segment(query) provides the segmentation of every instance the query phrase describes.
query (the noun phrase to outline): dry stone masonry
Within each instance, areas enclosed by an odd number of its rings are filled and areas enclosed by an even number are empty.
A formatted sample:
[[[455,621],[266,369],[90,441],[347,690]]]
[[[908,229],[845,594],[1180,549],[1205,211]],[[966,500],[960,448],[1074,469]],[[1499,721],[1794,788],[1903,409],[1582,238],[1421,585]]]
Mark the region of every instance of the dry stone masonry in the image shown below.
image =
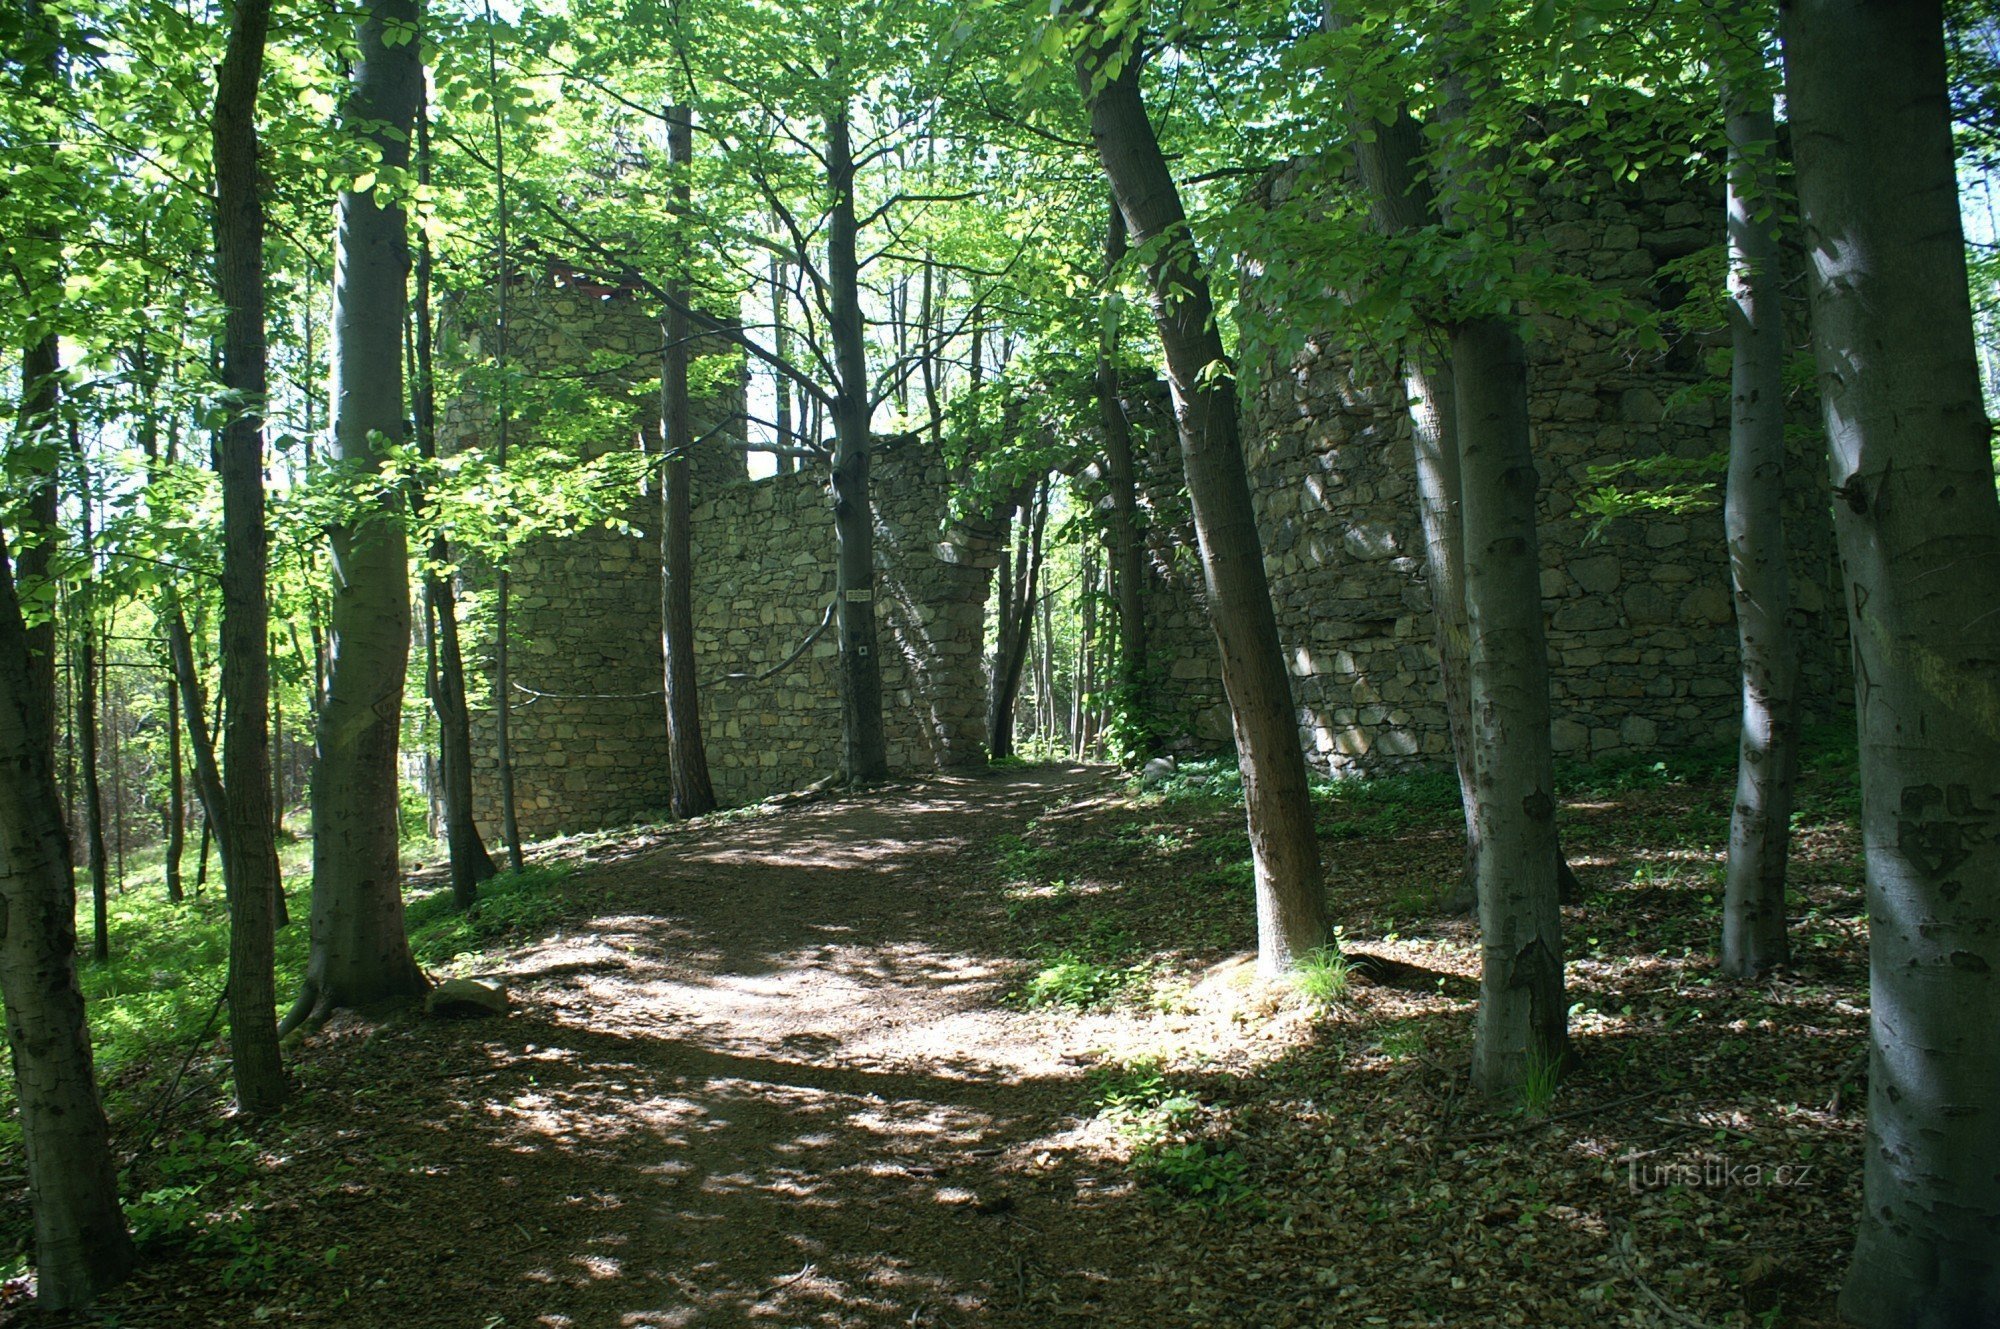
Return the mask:
[[[1727,452],[1728,403],[1698,361],[1703,346],[1690,338],[1663,355],[1640,355],[1612,329],[1544,315],[1529,325],[1532,440],[1541,471],[1540,537],[1552,672],[1554,748],[1561,759],[1586,760],[1679,748],[1733,737],[1740,703],[1732,602],[1719,504],[1691,515],[1617,519],[1599,534],[1577,509],[1594,465],[1664,455],[1691,460]],[[1244,365],[1246,447],[1272,591],[1308,759],[1323,774],[1367,773],[1450,759],[1450,740],[1439,684],[1405,403],[1396,377],[1321,336],[1285,364]],[[1555,267],[1659,301],[1678,294],[1654,281],[1660,265],[1710,243],[1720,215],[1719,196],[1661,179],[1615,194],[1607,177],[1592,211],[1557,199],[1542,232]],[[1795,611],[1803,647],[1802,690],[1807,718],[1822,718],[1845,705],[1844,640],[1815,402],[1795,405],[1799,425],[1787,482]],[[1153,617],[1161,701],[1192,746],[1227,741],[1228,719],[1212,637],[1199,610],[1199,571],[1185,555],[1192,529],[1169,520],[1150,541],[1167,586]],[[1173,468],[1158,454],[1148,470],[1154,486],[1177,483]]]
[[[1616,330],[1545,315],[1530,323],[1531,411],[1542,482],[1541,533],[1558,755],[1578,761],[1713,742],[1733,734],[1738,704],[1733,617],[1719,508],[1649,519],[1623,518],[1596,535],[1576,510],[1595,464],[1653,456],[1703,458],[1727,449],[1727,403],[1699,361],[1705,346],[1692,337],[1665,354],[1637,355]],[[1246,440],[1265,553],[1304,745],[1315,768],[1338,776],[1450,759],[1414,497],[1407,417],[1399,385],[1374,359],[1317,336],[1287,360],[1242,365]],[[820,467],[751,481],[744,468],[742,360],[708,402],[695,461],[695,616],[705,738],[717,795],[736,804],[806,785],[836,771],[840,744],[835,643],[827,617],[834,581],[830,499]],[[534,542],[514,560],[513,733],[520,822],[534,836],[659,817],[668,800],[661,666],[657,497],[635,493],[622,526]],[[983,763],[987,607],[1003,529],[950,522],[956,476],[924,439],[878,439],[872,474],[887,737],[892,766],[909,771]],[[582,458],[617,449],[655,449],[659,322],[634,293],[576,282],[557,267],[552,278],[519,284],[513,355],[525,380],[558,385],[516,437],[561,439]],[[1231,735],[1172,430],[1161,402],[1140,411],[1154,695],[1184,750],[1224,748]],[[1720,206],[1704,189],[1652,180],[1585,207],[1551,199],[1541,232],[1556,267],[1668,303],[1679,296],[1659,267],[1709,242]],[[1803,404],[1790,489],[1794,580],[1808,718],[1843,706],[1843,631],[1815,430]],[[447,414],[446,445],[488,442],[490,415],[470,396]],[[474,727],[481,817],[495,816],[491,710]],[[464,601],[475,670],[490,662],[490,596]],[[1282,309],[1284,292],[1263,289],[1255,297]]]

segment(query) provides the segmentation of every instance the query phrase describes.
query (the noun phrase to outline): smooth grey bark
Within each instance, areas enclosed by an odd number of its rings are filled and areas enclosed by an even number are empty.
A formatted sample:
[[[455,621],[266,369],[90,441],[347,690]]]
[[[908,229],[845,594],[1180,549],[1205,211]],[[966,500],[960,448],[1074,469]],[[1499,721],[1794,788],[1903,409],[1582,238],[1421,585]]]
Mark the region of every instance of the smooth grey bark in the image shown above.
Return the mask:
[[[1466,832],[1464,867],[1459,884],[1446,903],[1455,912],[1476,908],[1478,859],[1478,787],[1474,771],[1469,680],[1469,632],[1465,608],[1463,535],[1454,381],[1446,337],[1433,330],[1404,352],[1402,367],[1404,392],[1411,423],[1416,497],[1425,550],[1427,587],[1440,666],[1440,680],[1459,781]],[[1438,222],[1437,198],[1421,165],[1425,149],[1420,124],[1405,111],[1391,121],[1373,121],[1367,133],[1356,135],[1355,154],[1376,229],[1388,236],[1407,235]],[[1329,7],[1328,23],[1338,21]]]
[[[456,604],[450,580],[451,547],[441,528],[432,535],[423,582],[426,637],[425,689],[438,723],[438,765],[444,826],[454,902],[462,910],[477,902],[479,885],[498,871],[479,831],[474,812],[470,714]],[[436,460],[436,407],[433,324],[431,303],[432,255],[428,235],[419,240],[416,265],[415,340],[416,377],[414,423],[419,454],[427,460]],[[417,121],[420,182],[429,184],[430,171],[428,110],[420,101]],[[420,511],[425,498],[413,491],[412,508]]]
[[[1786,464],[1783,370],[1786,350],[1781,306],[1773,104],[1758,54],[1757,66],[1726,80],[1723,97],[1727,146],[1726,216],[1729,263],[1729,299],[1725,307],[1732,337],[1731,442],[1724,511],[1741,666],[1741,710],[1738,771],[1725,882],[1721,966],[1732,977],[1752,977],[1790,959],[1785,914],[1786,867],[1797,755],[1797,650],[1792,624],[1783,501]]]
[[[259,191],[256,107],[271,0],[237,0],[218,77],[212,132],[216,193],[215,224],[217,286],[225,310],[220,379],[230,398],[228,415],[216,442],[216,459],[223,503],[221,690],[228,709],[223,751],[230,929],[228,993],[233,1078],[238,1111],[254,1114],[276,1111],[287,1095],[277,1036],[274,961],[275,904],[282,885],[272,820],[268,697],[270,692],[263,418],[267,381],[262,203]]]
[[[1112,507],[1109,534],[1110,571],[1117,611],[1119,705],[1137,757],[1151,756],[1158,742],[1147,689],[1148,647],[1145,613],[1145,551],[1138,507],[1134,443],[1118,370],[1120,300],[1115,290],[1116,273],[1128,250],[1124,215],[1113,198],[1105,238],[1107,305],[1094,375],[1100,427],[1105,440],[1106,480]]]
[[[321,1019],[335,1009],[418,995],[429,986],[408,951],[400,887],[397,747],[411,622],[406,541],[399,494],[372,497],[331,532],[333,582],[326,687],[319,711],[312,802],[314,865],[311,935],[306,974],[285,1029]],[[380,471],[384,447],[405,439],[401,333],[405,325],[410,257],[403,209],[370,191],[340,193],[331,355],[334,463],[358,477]],[[341,119],[375,144],[384,166],[406,168],[421,80],[418,0],[368,0],[360,14],[359,57]]]
[[[1559,852],[1555,830],[1548,669],[1535,516],[1537,476],[1528,429],[1526,355],[1517,331],[1505,321],[1485,317],[1455,328],[1452,344],[1462,490],[1474,775],[1477,786],[1478,900],[1482,939],[1481,991],[1473,1053],[1473,1081],[1478,1091],[1493,1098],[1511,1094],[1532,1077],[1557,1075],[1569,1058],[1558,893]]]
[[[1787,85],[1838,546],[1845,580],[1856,684],[1870,937],[1870,1060],[1862,1214],[1839,1310],[1859,1325],[1891,1329],[2000,1325],[2000,883],[2000,508],[1977,362],[1959,213],[1940,5],[1798,0],[1783,15]]]
[[[861,784],[883,779],[887,772],[874,589],[873,520],[870,489],[870,408],[864,327],[859,294],[858,227],[849,107],[844,103],[826,119],[826,178],[832,201],[827,239],[828,335],[832,344],[836,386],[830,414],[835,438],[831,466],[837,551],[836,588],[842,711],[841,776],[848,783]]]
[[[1097,152],[1135,246],[1146,255],[1156,324],[1164,349],[1183,463],[1243,781],[1255,879],[1261,973],[1286,970],[1328,939],[1323,878],[1294,706],[1273,612],[1242,449],[1233,374],[1216,325],[1209,285],[1178,191],[1143,102],[1136,31],[1123,38],[1085,35],[1076,66]]]
[[[48,1310],[81,1307],[128,1275],[135,1257],[119,1206],[115,1164],[95,1080],[83,999],[76,975],[75,890],[55,777],[52,720],[17,592],[6,533],[0,531],[0,987],[22,1131],[36,1243],[37,1300]]]
[[[663,431],[660,545],[662,581],[661,636],[672,811],[678,817],[691,817],[714,810],[717,805],[708,768],[700,716],[694,640],[691,475],[690,451],[695,444],[689,377],[693,331],[686,286],[677,283],[666,316],[661,378]],[[669,107],[667,113],[669,157],[676,170],[672,191],[673,207],[683,217],[691,210],[692,110],[686,107]]]

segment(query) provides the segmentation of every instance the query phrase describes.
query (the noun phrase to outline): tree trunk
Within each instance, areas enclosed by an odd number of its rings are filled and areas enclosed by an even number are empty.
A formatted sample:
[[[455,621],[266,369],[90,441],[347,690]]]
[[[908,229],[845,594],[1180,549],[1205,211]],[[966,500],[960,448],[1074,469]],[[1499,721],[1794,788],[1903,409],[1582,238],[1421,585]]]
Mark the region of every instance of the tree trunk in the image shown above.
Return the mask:
[[[406,542],[397,501],[385,496],[331,531],[334,581],[328,675],[317,727],[317,757],[312,794],[314,873],[311,938],[306,975],[286,1028],[321,1018],[335,1009],[418,995],[429,985],[408,952],[400,887],[397,744],[410,630]],[[337,462],[359,474],[380,471],[383,447],[405,439],[401,335],[407,315],[408,242],[401,204],[384,204],[373,190],[340,194],[332,348],[333,443]],[[421,79],[418,0],[368,0],[361,14],[358,62],[342,121],[374,142],[386,167],[405,168]]]
[[[1783,407],[1784,338],[1777,238],[1773,101],[1764,76],[1761,45],[1724,89],[1728,161],[1726,206],[1730,277],[1729,320],[1733,347],[1731,445],[1725,504],[1725,519],[1740,652],[1742,705],[1737,782],[1726,875],[1721,965],[1732,976],[1749,978],[1790,959],[1785,919],[1785,882],[1797,747],[1797,648],[1793,639],[1783,507],[1786,452]]]
[[[220,767],[217,762],[203,693],[199,666],[194,656],[191,636],[177,598],[169,596],[164,602],[170,654],[180,695],[180,706],[192,755],[197,797],[203,811],[204,835],[199,871],[205,871],[206,845],[215,828],[224,824],[226,803]],[[221,845],[226,877],[228,845]]]
[[[170,666],[167,682],[168,793],[164,822],[165,849],[164,860],[164,879],[169,902],[180,903],[185,898],[182,869],[186,832],[186,791],[181,735],[181,707],[176,678]]]
[[[1453,333],[1455,403],[1460,445],[1471,700],[1479,855],[1478,901],[1482,936],[1481,992],[1472,1060],[1476,1089],[1492,1098],[1511,1094],[1532,1078],[1556,1076],[1568,1059],[1549,711],[1549,681],[1535,515],[1537,475],[1529,440],[1525,349],[1513,327],[1497,319],[1475,319]]]
[[[77,674],[71,688],[81,779],[84,797],[83,824],[92,889],[93,961],[100,964],[109,961],[108,912],[108,870],[102,787],[99,772],[98,719],[99,669],[96,645],[96,589],[93,514],[94,499],[89,467],[72,430],[73,461],[78,474],[80,527],[83,556],[83,575],[70,600],[78,618],[71,628],[76,641]]]
[[[1006,586],[1013,603],[1000,603],[1001,618],[993,681],[989,697],[989,751],[994,758],[1012,757],[1015,705],[1033,631],[1034,614],[1042,560],[1042,545],[1047,513],[1047,482],[1044,478],[1023,512],[1015,566]]]
[[[0,915],[0,988],[18,1103],[36,1238],[37,1301],[52,1311],[83,1306],[128,1275],[135,1257],[119,1206],[115,1164],[95,1080],[83,1000],[75,970],[75,893],[54,773],[52,719],[30,632],[24,623],[4,534],[0,534],[0,770]]]
[[[1118,700],[1129,747],[1128,757],[1144,759],[1156,750],[1158,739],[1152,719],[1147,675],[1148,651],[1145,615],[1145,551],[1137,500],[1133,438],[1122,395],[1118,363],[1121,298],[1115,291],[1116,271],[1128,247],[1124,217],[1114,199],[1106,234],[1107,302],[1096,370],[1096,392],[1100,426],[1105,437],[1107,486],[1112,504],[1109,546],[1110,568],[1117,606]]]
[[[690,296],[685,283],[678,283],[666,317],[661,384],[664,431],[661,483],[662,652],[673,815],[684,818],[712,811],[717,805],[708,769],[700,717],[694,641],[690,450],[695,444],[689,382],[692,324],[685,311]],[[692,168],[692,111],[685,107],[671,107],[667,114],[670,159],[676,169],[672,191],[674,211],[685,217],[692,203],[688,174]]]
[[[828,228],[827,272],[830,300],[829,327],[837,384],[832,409],[834,444],[832,463],[833,504],[837,544],[836,592],[842,710],[842,779],[853,785],[884,779],[887,769],[874,595],[873,519],[869,477],[871,416],[863,318],[860,305],[855,184],[848,106],[844,103],[827,121],[827,180],[833,203]]]
[[[511,747],[512,682],[510,672],[511,630],[511,577],[506,553],[495,570],[495,608],[492,683],[496,742],[496,773],[503,834],[510,870],[519,874],[524,865]],[[496,318],[495,362],[498,382],[496,409],[496,461],[503,476],[508,468],[511,421],[507,374],[511,339],[510,307],[511,273],[505,134],[501,106],[496,98],[491,106],[494,143],[495,212],[497,234],[495,288]],[[488,86],[498,87],[497,38],[489,21],[486,40]]]
[[[221,380],[231,401],[216,449],[224,512],[220,688],[228,709],[224,742],[226,885],[231,925],[228,987],[232,1060],[238,1111],[254,1115],[277,1110],[287,1096],[275,1025],[274,906],[281,879],[272,825],[268,698],[270,690],[263,428],[267,383],[262,203],[259,191],[256,103],[270,13],[270,0],[237,0],[218,80],[212,135],[216,177],[216,273],[224,315]]]
[[[1811,283],[1812,316],[1856,677],[1870,937],[1871,1047],[1862,1215],[1839,1310],[1865,1327],[2000,1325],[2000,1175],[2000,869],[2000,688],[2000,512],[1976,358],[1957,198],[1940,8],[1936,3],[1881,5],[1849,0],[1796,0],[1784,18],[1787,85]]]
[[[428,650],[425,674],[426,692],[438,723],[438,763],[453,900],[461,910],[477,902],[479,885],[498,871],[479,831],[474,813],[470,714],[454,595],[450,582],[451,550],[442,529],[432,535],[423,584]],[[433,322],[431,304],[432,256],[428,235],[420,237],[417,255],[415,317],[416,392],[414,417],[419,454],[427,460],[437,459]],[[428,185],[430,172],[428,114],[421,101],[418,112],[419,179]],[[413,491],[413,508],[425,500]]]
[[[1328,940],[1323,882],[1298,728],[1264,569],[1240,438],[1234,384],[1217,326],[1205,274],[1178,193],[1141,98],[1138,57],[1113,44],[1086,44],[1077,63],[1097,151],[1133,239],[1148,255],[1156,325],[1165,351],[1187,483],[1243,780],[1256,883],[1260,971],[1275,974]]]
[[[786,362],[789,352],[788,320],[787,311],[789,302],[785,283],[786,263],[773,252],[768,260],[769,286],[773,320],[772,329],[772,351],[778,360]],[[780,450],[796,447],[797,435],[793,421],[792,384],[783,372],[772,373],[775,402],[775,441]],[[776,471],[781,474],[797,469],[799,459],[781,450],[775,457]]]

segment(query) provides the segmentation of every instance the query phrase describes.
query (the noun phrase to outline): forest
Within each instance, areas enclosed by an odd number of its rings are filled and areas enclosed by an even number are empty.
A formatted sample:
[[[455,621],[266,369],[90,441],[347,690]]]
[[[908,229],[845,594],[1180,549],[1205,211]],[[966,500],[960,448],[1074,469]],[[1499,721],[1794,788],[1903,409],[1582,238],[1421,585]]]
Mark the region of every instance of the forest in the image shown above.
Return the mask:
[[[2000,25],[1981,0],[1483,0],[1439,8],[1388,1],[492,0],[15,0],[0,10],[0,971],[0,1322],[27,1325],[817,1325],[2000,1326],[2000,457],[1988,406],[2000,391]]]

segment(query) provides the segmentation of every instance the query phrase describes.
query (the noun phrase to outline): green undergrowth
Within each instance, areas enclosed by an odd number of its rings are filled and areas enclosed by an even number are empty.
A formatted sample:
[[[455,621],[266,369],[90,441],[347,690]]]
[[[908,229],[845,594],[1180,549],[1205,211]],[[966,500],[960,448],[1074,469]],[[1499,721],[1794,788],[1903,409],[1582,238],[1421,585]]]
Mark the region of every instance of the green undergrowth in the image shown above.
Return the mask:
[[[1253,871],[1242,813],[1242,784],[1233,757],[1190,760],[1148,787],[1133,779],[1125,811],[1086,838],[1064,832],[1059,812],[994,846],[1004,905],[1025,971],[1011,998],[1020,1005],[1087,1009],[1154,999],[1198,964],[1254,946]],[[1732,747],[1713,748],[1557,768],[1558,793],[1577,808],[1565,816],[1565,840],[1586,855],[1601,853],[1607,832],[1614,841],[1694,852],[1685,859],[1639,854],[1593,879],[1583,904],[1594,917],[1624,888],[1684,894],[1690,907],[1659,940],[1691,953],[1708,945],[1719,924],[1722,852],[1726,846],[1735,759]],[[1462,813],[1455,771],[1444,767],[1378,778],[1318,781],[1311,789],[1316,830],[1340,888],[1369,901],[1369,917],[1354,920],[1365,935],[1397,935],[1443,917],[1440,904],[1455,880]],[[1857,763],[1851,727],[1811,727],[1803,735],[1794,829],[1848,825],[1858,815]],[[1368,874],[1381,860],[1370,844],[1434,845],[1432,857],[1378,883]],[[1346,972],[1327,964],[1299,979],[1307,999],[1322,1007],[1338,999]],[[1612,918],[1577,936],[1581,955],[1629,940]]]
[[[1256,1208],[1260,1195],[1248,1179],[1248,1163],[1243,1151],[1206,1136],[1203,1125],[1215,1114],[1191,1088],[1168,1073],[1158,1057],[1140,1057],[1096,1068],[1087,1081],[1086,1096],[1099,1117],[1127,1142],[1131,1150],[1129,1165],[1135,1176],[1152,1188],[1160,1198],[1182,1209]]]
[[[128,1218],[141,1245],[178,1245],[223,1262],[223,1278],[234,1287],[275,1277],[271,1249],[260,1241],[252,1218],[260,1199],[253,1167],[258,1148],[226,1123],[209,1118],[200,1130],[181,1132],[169,1127],[177,1106],[189,1098],[226,1099],[230,1091],[222,1048],[227,1016],[220,1008],[228,962],[228,913],[212,859],[208,885],[196,896],[193,844],[185,859],[187,899],[173,904],[165,895],[163,853],[156,847],[128,856],[124,889],[113,888],[109,904],[110,960],[101,964],[89,960],[92,910],[87,873],[78,882],[79,981],[84,992],[98,1079],[118,1151],[136,1161],[123,1178]],[[562,865],[502,874],[482,885],[480,899],[468,912],[455,909],[448,885],[410,891],[405,916],[413,953],[425,966],[449,969],[459,958],[548,927],[562,910],[561,886],[575,869]],[[297,988],[306,962],[310,843],[288,839],[279,845],[292,919],[275,937],[275,985],[281,1006]],[[0,1064],[0,1171],[18,1171],[21,1141],[11,1065]],[[0,1221],[0,1279],[19,1271],[30,1236],[23,1213],[20,1222]],[[428,841],[412,846],[426,856],[436,851]]]
[[[576,871],[571,864],[530,865],[517,872],[503,872],[480,885],[478,898],[469,909],[458,910],[448,884],[411,899],[405,909],[405,920],[413,953],[420,963],[443,966],[502,942],[529,937],[553,924],[565,907],[560,887]]]

